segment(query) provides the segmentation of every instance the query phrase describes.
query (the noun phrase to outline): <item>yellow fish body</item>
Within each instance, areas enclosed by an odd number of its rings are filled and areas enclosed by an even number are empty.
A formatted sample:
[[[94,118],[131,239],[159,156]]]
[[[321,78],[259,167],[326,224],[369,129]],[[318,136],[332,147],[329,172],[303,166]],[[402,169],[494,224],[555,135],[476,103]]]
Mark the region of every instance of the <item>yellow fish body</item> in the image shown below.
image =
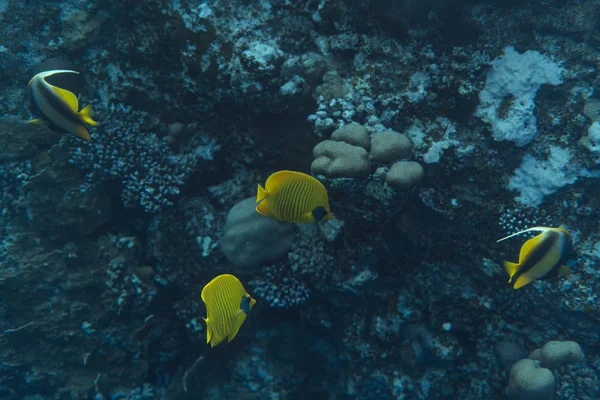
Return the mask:
[[[330,220],[335,217],[330,210],[328,195],[326,189],[320,181],[310,175],[295,171],[281,170],[270,175],[265,184],[265,189],[259,183],[256,198],[256,211],[263,215],[283,221],[301,224]]]
[[[207,326],[207,344],[210,343],[212,347],[216,346],[223,340],[227,338],[229,342],[234,339],[245,320],[249,312],[256,302],[246,291],[239,279],[232,275],[228,274],[223,274],[216,277],[207,284],[202,290],[201,297],[206,306],[207,313],[207,317],[203,318]]]
[[[77,96],[65,87],[69,81],[81,80],[79,73],[71,70],[54,70],[38,73],[32,78],[27,86],[32,109],[40,117],[29,122],[44,122],[51,130],[61,133],[66,132],[87,140],[91,139],[86,124],[97,125],[91,116],[92,110],[90,104],[80,110]]]
[[[499,242],[522,233],[530,231],[541,231],[542,233],[526,241],[521,248],[518,263],[504,261],[504,267],[510,278],[508,282],[512,284],[514,289],[518,289],[532,282],[537,279],[547,279],[557,275],[568,276],[571,270],[564,264],[567,260],[569,253],[572,249],[572,240],[568,231],[561,228],[539,227],[533,227],[506,237],[497,241]]]

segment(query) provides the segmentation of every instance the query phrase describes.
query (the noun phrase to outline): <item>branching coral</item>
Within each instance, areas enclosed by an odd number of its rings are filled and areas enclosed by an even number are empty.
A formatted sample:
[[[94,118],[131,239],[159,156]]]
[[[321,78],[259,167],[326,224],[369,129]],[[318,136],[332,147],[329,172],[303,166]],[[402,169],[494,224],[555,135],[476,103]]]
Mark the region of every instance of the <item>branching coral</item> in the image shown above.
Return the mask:
[[[71,156],[70,162],[82,169],[89,170],[87,177],[87,186],[93,186],[104,181],[118,181],[122,186],[121,200],[125,206],[130,207],[139,204],[146,212],[155,213],[165,207],[173,205],[173,199],[180,194],[180,189],[195,170],[200,160],[211,160],[213,153],[218,147],[213,139],[201,137],[202,143],[192,150],[184,154],[173,153],[166,142],[155,133],[143,132],[142,125],[148,114],[120,104],[111,104],[110,108],[102,118],[106,123],[104,131],[93,136],[92,141],[80,144]]]
[[[270,306],[278,308],[292,308],[302,304],[308,300],[312,288],[323,289],[332,278],[335,267],[335,259],[327,250],[323,241],[316,233],[316,227],[307,226],[302,228],[288,254],[287,262],[266,267],[261,275],[249,282],[254,288],[253,293],[259,298],[265,300]]]

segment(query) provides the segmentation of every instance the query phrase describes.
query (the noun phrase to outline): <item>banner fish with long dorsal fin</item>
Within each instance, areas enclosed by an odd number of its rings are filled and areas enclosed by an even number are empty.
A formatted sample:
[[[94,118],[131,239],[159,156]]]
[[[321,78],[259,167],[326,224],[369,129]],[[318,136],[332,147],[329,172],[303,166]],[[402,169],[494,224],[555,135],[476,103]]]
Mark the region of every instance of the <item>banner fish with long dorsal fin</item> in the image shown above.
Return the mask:
[[[569,232],[563,228],[541,227],[534,227],[518,232],[498,240],[497,243],[526,232],[539,231],[542,233],[526,241],[522,246],[520,251],[518,264],[504,260],[504,267],[510,278],[508,282],[512,285],[514,289],[518,289],[532,282],[537,279],[549,279],[558,275],[567,276],[571,273],[570,268],[565,264],[572,249],[572,240]]]
[[[256,302],[246,291],[244,287],[237,277],[229,274],[223,274],[216,277],[207,284],[202,290],[201,297],[206,306],[207,313],[207,317],[203,318],[207,326],[207,344],[210,343],[212,348],[217,345],[227,337],[229,343],[234,339],[245,320],[248,314]]]
[[[35,123],[43,123],[50,129],[58,133],[69,133],[86,140],[90,139],[89,130],[85,124],[96,125],[96,121],[92,120],[92,108],[89,104],[80,110],[75,88],[82,86],[82,78],[78,71],[66,70],[52,70],[38,73],[30,80],[28,86],[29,96],[32,109],[39,117],[28,122]]]

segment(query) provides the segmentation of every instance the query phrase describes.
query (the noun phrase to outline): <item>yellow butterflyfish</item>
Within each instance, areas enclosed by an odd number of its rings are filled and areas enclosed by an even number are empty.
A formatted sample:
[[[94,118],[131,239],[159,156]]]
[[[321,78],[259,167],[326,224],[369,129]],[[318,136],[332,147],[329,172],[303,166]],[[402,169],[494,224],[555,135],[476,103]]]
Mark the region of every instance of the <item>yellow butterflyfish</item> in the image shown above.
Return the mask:
[[[318,180],[310,175],[300,172],[283,170],[274,173],[268,177],[264,189],[259,183],[256,198],[256,211],[263,215],[283,221],[301,224],[330,220],[335,217],[330,210],[328,195],[324,185]]]
[[[50,129],[60,134],[66,132],[87,140],[91,138],[86,124],[94,125],[98,124],[92,118],[92,108],[89,104],[80,110],[77,95],[68,88],[81,86],[83,81],[79,72],[68,70],[51,70],[36,74],[30,81],[28,85],[29,96],[32,109],[39,117],[28,122],[36,123],[40,122],[45,124]]]
[[[229,343],[234,339],[245,320],[248,314],[256,302],[246,291],[244,287],[237,277],[229,274],[223,274],[216,277],[207,284],[202,290],[201,297],[206,306],[207,313],[207,317],[203,318],[207,326],[207,344],[210,343],[212,348],[217,345],[227,337]]]
[[[557,276],[555,275],[567,276],[571,273],[570,268],[565,264],[572,249],[572,240],[569,232],[563,228],[541,227],[533,227],[508,236],[497,241],[498,242],[508,239],[526,232],[537,231],[542,233],[526,241],[522,246],[520,251],[518,264],[504,260],[504,267],[509,276],[509,282],[514,289],[518,289],[532,282],[537,279],[547,279]]]

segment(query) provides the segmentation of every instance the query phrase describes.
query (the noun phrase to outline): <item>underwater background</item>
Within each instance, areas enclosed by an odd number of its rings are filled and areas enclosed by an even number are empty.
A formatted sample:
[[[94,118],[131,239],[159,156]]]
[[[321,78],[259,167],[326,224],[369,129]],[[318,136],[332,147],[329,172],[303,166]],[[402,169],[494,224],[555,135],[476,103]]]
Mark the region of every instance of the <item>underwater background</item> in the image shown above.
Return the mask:
[[[0,399],[230,399],[245,400],[525,399],[600,400],[600,77],[600,0],[306,0],[207,0],[78,0],[56,1],[0,0]],[[38,72],[67,69],[79,72],[86,79],[78,101],[94,108],[89,141],[33,123],[27,84]],[[256,186],[281,169],[311,173],[327,187],[333,220],[304,224],[279,221],[255,212]],[[235,274],[255,301],[234,341],[207,346],[206,308],[200,294],[207,283],[220,274]],[[572,274],[513,288],[502,262],[519,262],[529,252],[561,254],[553,269],[568,258]],[[533,249],[523,244],[538,233],[496,242],[507,235],[536,226],[564,229],[572,240],[572,253],[555,246]]]

